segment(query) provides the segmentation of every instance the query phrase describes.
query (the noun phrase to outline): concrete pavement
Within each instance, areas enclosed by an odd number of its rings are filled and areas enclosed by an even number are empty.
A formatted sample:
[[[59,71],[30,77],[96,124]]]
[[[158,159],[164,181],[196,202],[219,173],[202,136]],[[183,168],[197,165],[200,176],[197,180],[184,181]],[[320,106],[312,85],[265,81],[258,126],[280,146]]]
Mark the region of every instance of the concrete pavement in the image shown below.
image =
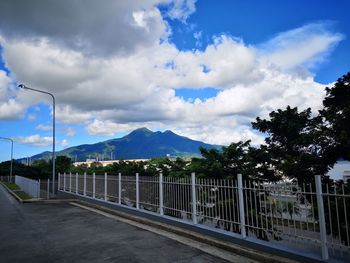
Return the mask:
[[[213,262],[224,263],[225,261],[205,253],[199,250],[170,239],[125,223],[120,222],[67,204],[20,204],[0,185],[0,262],[4,263],[11,262],[87,262],[154,262]]]

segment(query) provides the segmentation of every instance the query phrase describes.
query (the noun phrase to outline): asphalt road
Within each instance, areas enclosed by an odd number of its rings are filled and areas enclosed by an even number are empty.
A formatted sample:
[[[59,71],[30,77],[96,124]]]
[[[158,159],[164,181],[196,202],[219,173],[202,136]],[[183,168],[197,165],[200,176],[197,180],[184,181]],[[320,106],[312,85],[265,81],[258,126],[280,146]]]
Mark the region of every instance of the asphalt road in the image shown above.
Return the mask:
[[[71,262],[75,263],[84,262],[129,262],[145,262],[149,263],[164,262],[215,262],[220,263],[225,261],[188,246],[167,238],[109,218],[66,204],[20,204],[0,185],[0,263],[15,262],[33,262],[37,263],[46,262]]]

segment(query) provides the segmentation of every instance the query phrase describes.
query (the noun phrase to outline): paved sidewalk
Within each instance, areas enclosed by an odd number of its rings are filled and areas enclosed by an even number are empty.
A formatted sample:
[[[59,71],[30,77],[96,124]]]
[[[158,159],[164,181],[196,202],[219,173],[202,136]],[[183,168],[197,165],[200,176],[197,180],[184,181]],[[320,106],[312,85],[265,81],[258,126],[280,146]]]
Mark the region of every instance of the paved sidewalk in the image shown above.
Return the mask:
[[[81,262],[131,262],[215,262],[220,263],[225,261],[207,254],[201,251],[167,238],[135,227],[67,204],[20,204],[0,185],[0,263],[15,262],[72,262],[76,263]]]

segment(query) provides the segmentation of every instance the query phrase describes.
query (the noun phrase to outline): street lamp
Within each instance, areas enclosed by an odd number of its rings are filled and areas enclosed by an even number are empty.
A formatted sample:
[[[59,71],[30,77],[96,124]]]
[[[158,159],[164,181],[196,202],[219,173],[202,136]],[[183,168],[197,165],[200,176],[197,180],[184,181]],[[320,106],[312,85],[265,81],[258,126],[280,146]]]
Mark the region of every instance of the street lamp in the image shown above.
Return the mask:
[[[5,137],[0,137],[0,139],[7,140],[11,141],[11,155],[10,170],[10,182],[12,182],[13,165],[13,139]]]
[[[22,89],[31,90],[37,92],[46,94],[51,96],[53,101],[53,141],[52,160],[52,193],[54,196],[55,192],[55,99],[54,95],[48,92],[35,89],[31,88],[28,87],[23,84],[21,84],[17,86]]]

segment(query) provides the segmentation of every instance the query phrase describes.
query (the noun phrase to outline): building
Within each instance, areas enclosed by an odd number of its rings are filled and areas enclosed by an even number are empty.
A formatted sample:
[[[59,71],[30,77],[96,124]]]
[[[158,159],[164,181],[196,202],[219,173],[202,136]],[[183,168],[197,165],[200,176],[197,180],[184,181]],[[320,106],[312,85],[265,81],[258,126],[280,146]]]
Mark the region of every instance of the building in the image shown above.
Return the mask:
[[[110,165],[114,163],[118,163],[123,161],[124,162],[136,162],[134,163],[141,162],[145,162],[149,160],[150,159],[137,159],[119,160],[115,160],[101,161],[97,161],[94,159],[88,159],[84,162],[74,162],[73,165],[74,166],[76,167],[80,165],[87,165],[87,167],[89,167],[94,163],[98,163],[102,165],[104,167],[108,165]]]
[[[336,180],[343,180],[345,181],[350,180],[350,161],[344,160],[339,160],[334,164],[333,168],[328,171],[327,175],[330,176],[331,179]]]

